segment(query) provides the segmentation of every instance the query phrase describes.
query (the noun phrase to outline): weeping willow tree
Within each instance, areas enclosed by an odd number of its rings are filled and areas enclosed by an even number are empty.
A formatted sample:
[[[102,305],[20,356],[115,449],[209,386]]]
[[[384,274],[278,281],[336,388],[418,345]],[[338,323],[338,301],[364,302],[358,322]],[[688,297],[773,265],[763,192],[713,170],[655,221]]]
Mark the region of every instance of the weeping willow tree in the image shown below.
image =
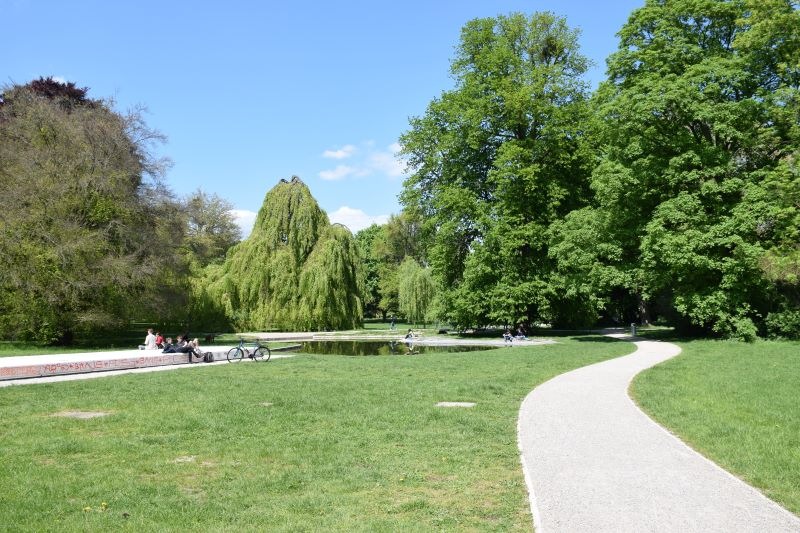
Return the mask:
[[[411,257],[406,257],[398,270],[398,297],[399,311],[412,323],[426,323],[428,319],[428,311],[435,296],[435,286],[429,269],[423,268]]]
[[[325,212],[321,210],[305,184],[295,176],[290,181],[281,180],[266,196],[250,236],[230,250],[222,267],[208,270],[204,286],[199,293],[222,306],[227,317],[238,330],[298,330],[348,329],[360,326],[362,317],[360,262],[354,239],[347,229],[339,225],[331,225]]]

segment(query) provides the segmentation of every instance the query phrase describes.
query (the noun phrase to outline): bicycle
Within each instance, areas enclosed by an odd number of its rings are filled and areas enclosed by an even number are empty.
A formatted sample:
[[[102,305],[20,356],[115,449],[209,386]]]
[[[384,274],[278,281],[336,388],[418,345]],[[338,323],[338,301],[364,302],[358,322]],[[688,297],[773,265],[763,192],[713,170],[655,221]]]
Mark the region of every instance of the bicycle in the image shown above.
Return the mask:
[[[239,345],[228,351],[227,356],[227,360],[230,362],[240,362],[245,356],[254,361],[269,361],[271,356],[271,352],[267,345],[261,345],[260,341],[251,342],[247,342],[243,339],[240,339]],[[254,348],[251,353],[250,348]]]

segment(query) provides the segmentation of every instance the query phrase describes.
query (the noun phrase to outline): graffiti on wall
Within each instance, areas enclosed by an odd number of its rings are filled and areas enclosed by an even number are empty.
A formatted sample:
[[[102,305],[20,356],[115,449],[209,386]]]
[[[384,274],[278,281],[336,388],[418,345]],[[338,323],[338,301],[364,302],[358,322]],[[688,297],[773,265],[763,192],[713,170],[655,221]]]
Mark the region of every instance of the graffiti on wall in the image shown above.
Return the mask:
[[[0,380],[41,377],[66,374],[83,373],[157,366],[161,366],[187,363],[187,354],[159,354],[159,355],[112,359],[51,363],[35,365],[0,367]]]

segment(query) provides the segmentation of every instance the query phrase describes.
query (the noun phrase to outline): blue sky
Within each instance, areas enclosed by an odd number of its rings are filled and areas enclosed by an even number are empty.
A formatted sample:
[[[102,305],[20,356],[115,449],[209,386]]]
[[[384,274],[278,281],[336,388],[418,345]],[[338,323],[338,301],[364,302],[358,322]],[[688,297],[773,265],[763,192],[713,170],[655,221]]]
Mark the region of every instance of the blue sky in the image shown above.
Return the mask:
[[[349,225],[355,231],[400,210],[397,198],[403,182],[403,166],[393,158],[399,135],[408,129],[408,118],[423,114],[430,100],[453,86],[448,69],[462,26],[470,19],[514,12],[553,11],[582,31],[581,51],[596,63],[586,78],[594,86],[604,77],[606,57],[617,48],[616,33],[643,0],[592,1],[588,0],[495,1],[439,0],[310,2],[202,1],[0,0],[3,28],[0,34],[0,72],[3,84],[24,83],[40,76],[52,76],[90,88],[92,98],[113,98],[120,112],[140,104],[148,107],[147,124],[165,134],[170,141],[159,150],[174,161],[165,181],[178,195],[186,195],[198,188],[227,198],[240,213],[244,227],[260,207],[266,192],[282,178],[299,175],[332,219]]]

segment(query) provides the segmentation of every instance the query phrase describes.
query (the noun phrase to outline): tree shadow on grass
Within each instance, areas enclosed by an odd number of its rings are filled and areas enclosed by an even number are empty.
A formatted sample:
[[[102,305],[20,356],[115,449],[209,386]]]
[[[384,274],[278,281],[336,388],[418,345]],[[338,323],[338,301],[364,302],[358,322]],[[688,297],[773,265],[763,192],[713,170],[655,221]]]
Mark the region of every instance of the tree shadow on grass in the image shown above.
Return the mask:
[[[637,332],[637,336],[647,340],[670,342],[678,342],[714,338],[718,338],[709,336],[701,333],[695,333],[679,332],[674,329],[668,328],[659,328],[657,329],[642,329]]]
[[[581,335],[573,335],[568,337],[572,340],[579,342],[585,342],[608,343],[615,343],[625,339],[619,339],[599,334],[585,334]]]

